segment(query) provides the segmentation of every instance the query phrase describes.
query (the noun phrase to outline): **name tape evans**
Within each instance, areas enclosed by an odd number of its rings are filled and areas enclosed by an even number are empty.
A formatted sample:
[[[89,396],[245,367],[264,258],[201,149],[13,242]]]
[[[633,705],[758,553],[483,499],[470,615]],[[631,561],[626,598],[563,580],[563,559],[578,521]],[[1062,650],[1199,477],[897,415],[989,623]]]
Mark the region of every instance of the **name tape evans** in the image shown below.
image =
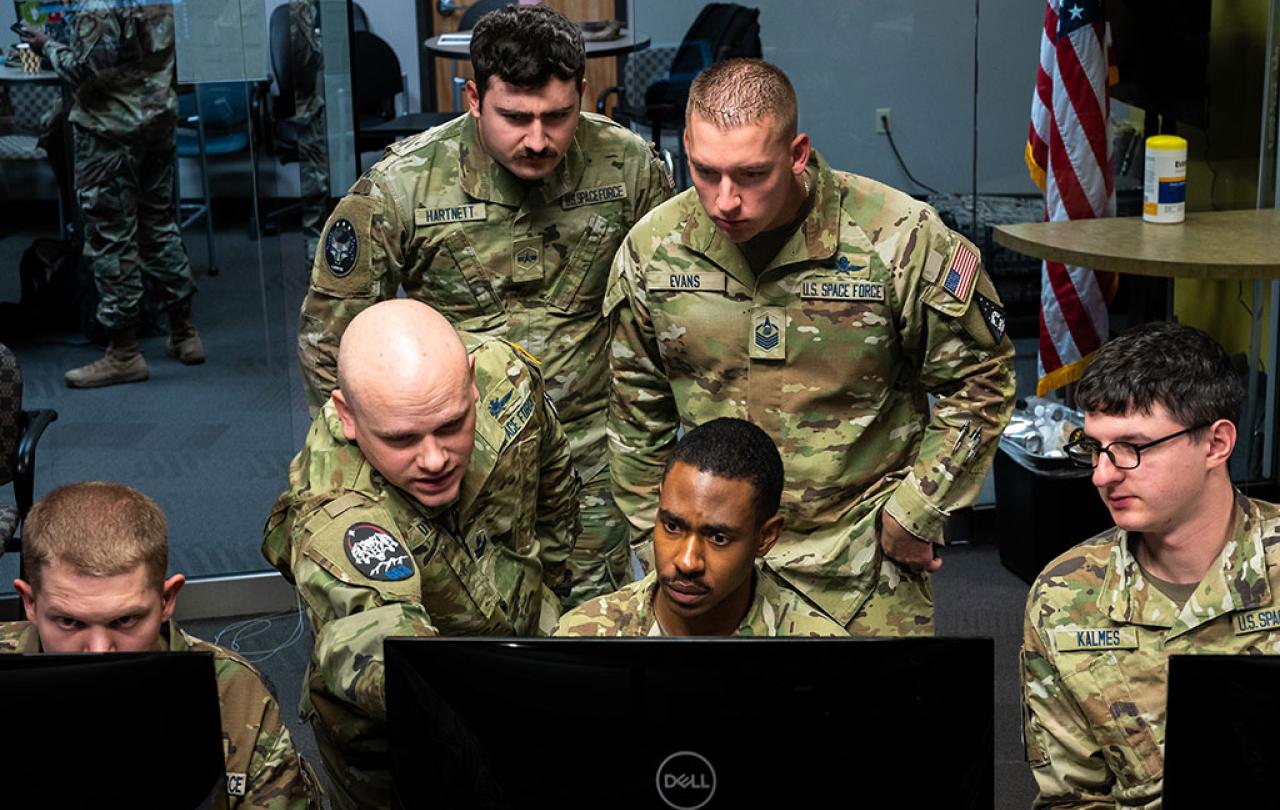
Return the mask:
[[[707,291],[725,291],[727,275],[722,272],[672,272],[648,271],[645,275],[647,290],[684,290]]]

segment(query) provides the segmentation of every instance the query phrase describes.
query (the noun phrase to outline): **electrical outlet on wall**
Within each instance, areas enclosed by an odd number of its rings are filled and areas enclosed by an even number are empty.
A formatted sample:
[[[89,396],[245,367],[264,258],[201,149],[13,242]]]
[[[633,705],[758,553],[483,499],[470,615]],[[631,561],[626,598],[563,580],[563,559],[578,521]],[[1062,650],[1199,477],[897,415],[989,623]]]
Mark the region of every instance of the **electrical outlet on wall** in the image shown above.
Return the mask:
[[[890,108],[885,107],[883,108],[876,108],[875,113],[875,132],[878,134],[887,134],[890,126]]]

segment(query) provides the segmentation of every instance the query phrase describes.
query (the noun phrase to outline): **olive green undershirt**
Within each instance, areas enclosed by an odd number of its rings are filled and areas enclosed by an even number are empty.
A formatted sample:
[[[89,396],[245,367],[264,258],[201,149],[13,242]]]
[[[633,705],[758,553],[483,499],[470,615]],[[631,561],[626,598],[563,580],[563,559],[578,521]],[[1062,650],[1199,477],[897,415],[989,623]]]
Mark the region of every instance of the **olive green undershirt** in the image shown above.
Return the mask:
[[[1143,575],[1154,587],[1177,605],[1180,610],[1198,587],[1199,583],[1180,584],[1167,581],[1151,574],[1139,561],[1138,565]]]

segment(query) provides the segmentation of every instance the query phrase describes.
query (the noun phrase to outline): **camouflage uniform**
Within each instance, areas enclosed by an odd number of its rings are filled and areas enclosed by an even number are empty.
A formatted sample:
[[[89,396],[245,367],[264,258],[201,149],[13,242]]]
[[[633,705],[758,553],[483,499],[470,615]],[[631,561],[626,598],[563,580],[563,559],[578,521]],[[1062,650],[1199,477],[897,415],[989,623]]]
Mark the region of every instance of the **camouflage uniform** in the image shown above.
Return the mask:
[[[1076,546],[1050,563],[1034,584],[1028,597],[1022,654],[1025,753],[1041,790],[1035,806],[1107,807],[1124,806],[1160,808],[1163,781],[1167,660],[1173,654],[1280,654],[1280,507],[1237,494],[1231,533],[1223,551],[1182,609],[1145,578],[1134,556],[1127,532],[1116,528]]]
[[[174,87],[174,27],[172,6],[88,0],[80,5],[74,18],[70,45],[49,41],[44,51],[54,69],[75,94],[68,118],[73,127],[77,197],[84,222],[85,252],[99,291],[98,319],[108,330],[135,327],[140,315],[144,272],[151,279],[165,308],[191,297],[196,289],[174,210],[175,130],[177,99]]]
[[[588,601],[563,616],[555,632],[556,636],[665,636],[653,606],[658,590],[657,573],[651,571],[647,576],[624,587],[615,593]],[[845,630],[788,589],[780,587],[769,577],[756,573],[752,605],[733,635],[744,636],[848,636]]]
[[[334,386],[338,341],[351,319],[370,304],[396,296],[397,289],[436,308],[458,328],[517,341],[542,361],[547,389],[557,407],[582,481],[582,536],[571,564],[575,586],[567,605],[610,592],[631,579],[625,527],[609,492],[605,435],[608,326],[599,313],[610,262],[625,232],[647,211],[670,196],[666,172],[638,136],[600,116],[584,113],[565,159],[540,186],[527,186],[492,159],[479,142],[475,120],[469,115],[390,146],[388,155],[359,179],[328,220],[301,315],[299,351],[312,407],[318,407]]]
[[[291,736],[281,719],[277,702],[261,675],[246,661],[235,653],[188,635],[171,621],[162,633],[161,642],[165,650],[212,652],[222,723],[230,810],[257,808],[272,810],[299,810],[321,807],[318,782],[310,767],[295,750]],[[41,651],[38,633],[31,622],[0,623],[0,653],[36,653]]]
[[[297,138],[299,158],[300,194],[302,202],[302,229],[306,244],[307,262],[313,261],[329,203],[329,175],[323,68],[323,51],[319,39],[320,30],[316,0],[289,0],[289,50],[294,80],[295,106],[293,120],[298,126]]]
[[[345,438],[331,400],[312,425],[303,450],[291,463],[289,489],[277,500],[266,528],[263,549],[268,560],[296,583],[316,634],[300,711],[311,724],[334,786],[335,807],[387,807],[390,801],[381,640],[389,636],[466,635],[548,635],[559,617],[559,603],[548,587],[567,593],[566,561],[578,530],[577,507],[578,486],[564,433],[552,414],[537,371],[509,344],[499,339],[464,336],[474,361],[478,399],[475,449],[457,502],[430,510],[387,482]]]
[[[749,419],[765,429],[779,445],[788,475],[782,496],[787,528],[766,559],[766,567],[856,635],[903,635],[932,633],[932,594],[927,577],[884,556],[876,538],[882,508],[919,538],[940,544],[947,515],[976,497],[1013,404],[1012,348],[1004,333],[1000,302],[971,244],[945,227],[932,209],[874,180],[830,170],[815,152],[809,167],[815,178],[812,210],[757,280],[739,248],[717,231],[692,188],[652,213],[632,230],[617,256],[604,306],[615,322],[611,358],[613,378],[608,433],[615,495],[632,528],[632,543],[646,564],[664,459],[677,440],[677,431],[722,416]],[[926,392],[940,396],[930,419]]]

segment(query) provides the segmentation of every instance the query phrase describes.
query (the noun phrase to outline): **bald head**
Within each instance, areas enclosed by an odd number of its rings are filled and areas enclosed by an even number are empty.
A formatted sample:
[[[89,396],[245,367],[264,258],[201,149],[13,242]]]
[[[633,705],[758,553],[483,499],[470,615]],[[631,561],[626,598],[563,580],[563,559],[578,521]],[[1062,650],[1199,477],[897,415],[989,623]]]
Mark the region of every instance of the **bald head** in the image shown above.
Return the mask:
[[[363,455],[385,479],[428,507],[444,506],[457,498],[474,446],[476,389],[471,361],[458,333],[440,314],[421,302],[399,299],[375,304],[354,318],[341,339],[338,368],[338,387],[333,393],[333,402],[346,439],[355,443]]]
[[[423,303],[407,299],[394,299],[376,304],[356,315],[342,336],[338,360],[337,383],[348,405],[358,402],[377,403],[389,392],[427,391],[444,386],[455,387],[470,376],[467,352],[453,326],[435,310]]]

